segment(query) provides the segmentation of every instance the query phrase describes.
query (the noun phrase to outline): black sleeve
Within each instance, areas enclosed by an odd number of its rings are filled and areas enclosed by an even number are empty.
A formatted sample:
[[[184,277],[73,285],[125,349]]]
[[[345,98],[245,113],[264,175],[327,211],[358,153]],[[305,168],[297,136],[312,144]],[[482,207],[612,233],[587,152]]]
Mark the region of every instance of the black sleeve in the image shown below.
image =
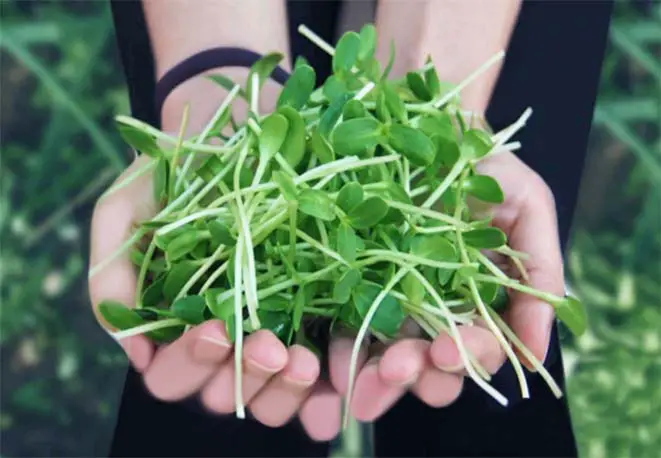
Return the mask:
[[[582,172],[612,7],[612,1],[573,2],[526,1],[523,6],[487,116],[495,129],[503,128],[515,120],[530,105],[535,112],[518,139],[524,144],[519,156],[546,180],[554,193],[559,217],[559,227],[563,248],[568,239]],[[480,456],[499,457],[576,456],[577,452],[566,398],[556,399],[539,376],[531,374],[529,381],[531,396],[530,400],[517,400],[516,383],[511,365],[506,365],[494,378],[494,385],[510,399],[510,407],[502,408],[484,394],[471,382],[467,382],[463,393],[454,404],[444,409],[430,409],[409,395],[376,423],[376,456]],[[564,374],[556,328],[553,333],[547,367],[564,390]]]

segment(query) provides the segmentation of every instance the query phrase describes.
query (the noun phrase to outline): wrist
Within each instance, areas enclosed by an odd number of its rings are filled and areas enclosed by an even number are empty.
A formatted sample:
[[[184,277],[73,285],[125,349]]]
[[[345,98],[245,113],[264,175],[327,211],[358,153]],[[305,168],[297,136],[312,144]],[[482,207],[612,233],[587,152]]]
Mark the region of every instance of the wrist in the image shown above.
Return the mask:
[[[186,135],[200,131],[212,117],[222,102],[228,96],[228,90],[209,79],[208,76],[215,74],[227,77],[245,89],[248,83],[249,68],[233,68],[213,69],[200,74],[183,82],[173,89],[165,98],[161,112],[161,126],[164,131],[171,132],[179,132],[184,106],[189,105],[189,119]],[[260,92],[260,99],[259,108],[260,112],[267,112],[273,110],[281,89],[279,84],[269,79],[264,83]],[[236,97],[232,105],[233,115],[237,121],[244,119],[248,111],[248,103],[240,97]]]

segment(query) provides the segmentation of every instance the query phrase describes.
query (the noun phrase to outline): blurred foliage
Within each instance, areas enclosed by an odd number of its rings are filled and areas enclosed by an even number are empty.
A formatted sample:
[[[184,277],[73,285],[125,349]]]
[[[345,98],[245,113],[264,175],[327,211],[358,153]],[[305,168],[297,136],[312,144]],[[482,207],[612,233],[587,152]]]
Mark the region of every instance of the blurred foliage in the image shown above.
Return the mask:
[[[661,267],[661,3],[645,2],[616,2],[601,79],[601,84],[579,203],[575,217],[573,242],[568,255],[568,270],[570,285],[589,305],[590,332],[575,341],[566,341],[564,351],[568,381],[568,397],[581,454],[585,457],[657,457],[661,448],[661,417],[657,408],[661,405]]]
[[[113,114],[129,110],[107,2],[51,1],[1,1],[2,25],[0,30],[2,102],[0,200],[1,259],[0,264],[2,372],[0,430],[3,436],[1,456],[105,456],[115,420],[125,364],[119,348],[100,331],[89,311],[86,283],[89,220],[95,198],[127,161],[111,121]],[[661,416],[653,409],[661,404],[661,283],[661,139],[659,129],[661,98],[661,4],[618,1],[603,71],[599,100],[569,258],[568,273],[572,287],[590,306],[591,331],[581,339],[564,342],[569,398],[582,456],[657,456],[661,446]],[[359,440],[350,435],[345,452],[359,456]]]

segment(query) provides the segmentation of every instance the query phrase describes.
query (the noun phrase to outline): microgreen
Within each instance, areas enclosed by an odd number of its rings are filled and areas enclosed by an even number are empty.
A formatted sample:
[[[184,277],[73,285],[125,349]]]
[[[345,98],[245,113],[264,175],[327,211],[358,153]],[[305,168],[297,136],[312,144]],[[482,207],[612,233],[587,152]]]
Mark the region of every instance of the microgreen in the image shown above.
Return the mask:
[[[511,126],[495,135],[466,121],[459,106],[459,91],[502,57],[497,54],[456,86],[439,80],[431,60],[398,81],[388,78],[394,61],[394,45],[384,69],[374,58],[377,30],[369,24],[357,32],[344,33],[335,50],[304,26],[298,30],[332,56],[333,74],[322,83],[306,59],[297,58],[292,74],[279,95],[276,112],[260,115],[256,109],[262,85],[283,56],[273,52],[253,65],[245,89],[226,79],[215,79],[230,92],[207,127],[198,136],[174,138],[133,118],[118,116],[119,133],[132,148],[153,158],[140,174],[154,169],[154,193],[161,210],[152,220],[144,221],[119,251],[90,270],[91,277],[124,251],[131,250],[131,259],[139,269],[136,304],[101,303],[98,310],[120,338],[141,333],[160,342],[174,340],[187,327],[212,319],[222,319],[235,346],[236,386],[241,386],[243,336],[259,329],[269,329],[287,345],[310,341],[320,325],[340,325],[359,331],[350,369],[350,396],[360,342],[368,333],[379,339],[397,339],[402,323],[410,317],[432,338],[445,331],[455,342],[469,377],[503,405],[508,401],[489,384],[489,377],[468,351],[456,326],[481,320],[495,336],[514,365],[523,396],[528,394],[523,373],[509,342],[529,360],[532,356],[499,315],[508,307],[506,291],[513,290],[539,298],[553,306],[559,319],[575,334],[583,333],[587,321],[581,303],[575,298],[558,297],[528,285],[525,273],[524,254],[508,248],[506,233],[471,214],[470,198],[498,206],[506,197],[495,178],[475,173],[477,163],[502,147],[531,114],[529,110]],[[483,253],[486,249],[508,257],[522,273],[522,281],[509,277]],[[246,123],[231,122],[230,110],[237,95],[246,98],[252,107]],[[236,415],[245,416],[241,390],[236,390]],[[219,137],[219,125],[234,132]],[[547,378],[538,361],[530,361]],[[547,379],[555,395],[557,386]]]

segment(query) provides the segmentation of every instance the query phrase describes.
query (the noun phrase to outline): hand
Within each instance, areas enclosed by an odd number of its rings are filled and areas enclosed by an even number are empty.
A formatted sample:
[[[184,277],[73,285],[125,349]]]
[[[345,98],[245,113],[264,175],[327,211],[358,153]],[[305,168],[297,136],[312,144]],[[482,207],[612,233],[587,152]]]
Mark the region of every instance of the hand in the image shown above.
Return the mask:
[[[287,348],[269,331],[261,330],[247,337],[244,343],[244,357],[243,390],[244,402],[254,417],[263,424],[274,427],[283,425],[298,414],[307,432],[314,440],[329,440],[337,433],[340,421],[340,397],[328,385],[318,382],[320,367],[317,357],[306,348],[297,345]],[[143,375],[145,384],[151,394],[162,401],[177,401],[193,395],[199,395],[204,405],[212,412],[227,414],[234,412],[234,356],[223,323],[219,321],[209,321],[191,329],[174,342],[157,349],[146,336],[138,335],[119,341],[136,371]],[[99,201],[93,215],[91,241],[91,267],[108,257],[130,237],[134,224],[154,216],[156,209],[152,189],[152,176],[145,175]],[[103,300],[114,300],[130,306],[135,303],[136,275],[129,257],[125,255],[114,260],[90,280],[89,288],[96,317],[106,329],[110,328],[97,311],[96,306]],[[118,178],[119,182],[145,164],[146,157],[140,157]]]
[[[466,374],[456,345],[450,335],[442,334],[432,342],[414,338],[403,339],[386,348],[363,349],[358,361],[359,372],[356,378],[351,404],[351,414],[360,421],[373,421],[382,415],[410,389],[420,400],[433,407],[448,406],[460,395]],[[492,176],[500,183],[506,198],[505,202],[493,209],[493,224],[505,232],[513,249],[527,253],[529,257],[524,263],[532,287],[562,296],[564,292],[563,267],[557,228],[555,205],[551,191],[541,178],[512,153],[501,153],[480,163],[478,167],[480,173]],[[549,342],[554,313],[551,306],[531,296],[510,292],[510,305],[504,316],[506,322],[537,359],[544,361]],[[459,326],[459,331],[466,347],[490,374],[497,372],[506,359],[503,349],[484,323],[479,322],[474,326]],[[330,356],[331,381],[340,394],[345,395],[347,390],[349,359],[353,343],[352,339],[338,339],[332,344]],[[532,369],[529,361],[518,355],[523,364]],[[507,274],[516,275],[513,270]]]

